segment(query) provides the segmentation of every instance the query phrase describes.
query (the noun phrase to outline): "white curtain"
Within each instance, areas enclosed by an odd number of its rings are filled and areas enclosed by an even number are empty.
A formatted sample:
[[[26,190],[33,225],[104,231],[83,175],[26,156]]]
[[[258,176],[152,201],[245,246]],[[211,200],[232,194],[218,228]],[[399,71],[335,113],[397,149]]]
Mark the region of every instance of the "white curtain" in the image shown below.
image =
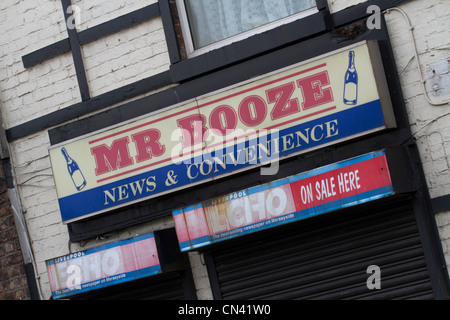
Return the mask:
[[[196,49],[266,24],[308,9],[316,6],[316,0],[186,0],[185,2],[194,43]]]

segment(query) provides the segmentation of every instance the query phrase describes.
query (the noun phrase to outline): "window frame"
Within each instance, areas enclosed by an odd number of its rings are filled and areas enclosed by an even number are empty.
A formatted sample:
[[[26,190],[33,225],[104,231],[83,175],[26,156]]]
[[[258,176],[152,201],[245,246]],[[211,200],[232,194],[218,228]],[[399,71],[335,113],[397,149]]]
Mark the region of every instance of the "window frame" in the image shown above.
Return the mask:
[[[187,57],[188,59],[196,57],[239,41],[244,40],[252,36],[263,33],[267,31],[292,22],[303,19],[314,14],[318,13],[320,9],[316,1],[316,6],[311,8],[286,17],[266,24],[216,42],[210,44],[195,50],[193,38],[188,18],[187,11],[185,4],[185,0],[175,0],[178,12],[179,19]]]

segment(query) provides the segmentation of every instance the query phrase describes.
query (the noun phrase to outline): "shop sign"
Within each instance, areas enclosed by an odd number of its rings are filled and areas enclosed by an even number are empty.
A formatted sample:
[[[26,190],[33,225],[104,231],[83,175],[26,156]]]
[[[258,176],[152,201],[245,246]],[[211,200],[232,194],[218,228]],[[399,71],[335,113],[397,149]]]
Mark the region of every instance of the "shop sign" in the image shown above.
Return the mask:
[[[161,195],[259,166],[278,163],[280,159],[327,146],[389,128],[395,127],[395,123],[377,43],[365,41],[195,99],[95,133],[50,148],[49,153],[63,222],[67,223]]]
[[[186,251],[212,244],[221,241],[300,220],[346,207],[352,206],[384,197],[394,193],[386,157],[384,150],[312,170],[266,184],[246,189],[177,210],[173,211],[177,235],[181,251]]]
[[[64,256],[46,261],[47,270],[49,278],[52,295],[54,299],[58,299],[89,291],[98,289],[150,276],[161,272],[157,249],[154,235],[152,233],[127,240],[120,241]]]

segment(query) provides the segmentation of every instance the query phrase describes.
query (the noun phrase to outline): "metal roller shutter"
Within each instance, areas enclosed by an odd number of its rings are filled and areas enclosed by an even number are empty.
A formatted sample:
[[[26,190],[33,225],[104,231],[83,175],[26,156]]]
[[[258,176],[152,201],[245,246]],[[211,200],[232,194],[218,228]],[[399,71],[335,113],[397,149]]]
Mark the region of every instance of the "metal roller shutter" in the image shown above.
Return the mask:
[[[89,300],[182,300],[186,299],[183,287],[183,281],[182,274],[174,272],[172,273],[158,275],[124,284],[114,286],[80,295],[77,297],[72,298],[74,299]]]
[[[339,211],[257,234],[236,239],[229,243],[214,248],[208,254],[210,273],[215,279],[213,288],[215,299],[433,299],[433,292],[414,215],[408,198],[403,197],[386,200]],[[368,290],[366,283],[368,278],[367,269],[371,264],[381,267],[381,290]]]

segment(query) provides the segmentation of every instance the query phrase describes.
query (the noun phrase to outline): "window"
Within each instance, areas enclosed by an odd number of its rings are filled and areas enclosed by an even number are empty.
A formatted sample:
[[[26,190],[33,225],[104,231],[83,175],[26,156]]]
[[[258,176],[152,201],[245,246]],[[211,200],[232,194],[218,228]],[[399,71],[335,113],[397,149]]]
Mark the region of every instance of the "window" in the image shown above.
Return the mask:
[[[190,57],[198,55],[214,49],[248,37],[286,23],[299,19],[317,12],[316,4],[316,0],[176,0],[188,56]]]

